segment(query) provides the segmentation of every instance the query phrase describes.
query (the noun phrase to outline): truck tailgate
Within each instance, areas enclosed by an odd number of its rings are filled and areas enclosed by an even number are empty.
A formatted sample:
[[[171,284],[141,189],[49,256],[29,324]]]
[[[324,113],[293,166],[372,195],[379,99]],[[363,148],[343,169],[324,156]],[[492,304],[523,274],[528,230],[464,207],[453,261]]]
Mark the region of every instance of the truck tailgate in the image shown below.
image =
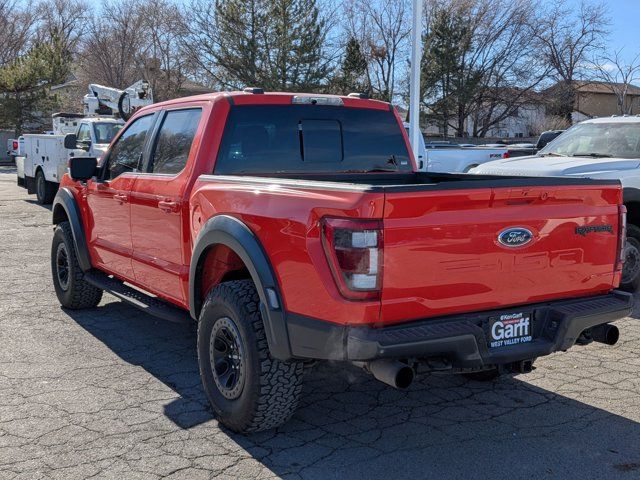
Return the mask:
[[[611,185],[565,186],[541,187],[456,189],[428,191],[389,191],[385,196],[384,219],[384,263],[381,322],[385,324],[415,319],[504,307],[609,291],[619,279],[614,273],[618,247],[620,187]]]

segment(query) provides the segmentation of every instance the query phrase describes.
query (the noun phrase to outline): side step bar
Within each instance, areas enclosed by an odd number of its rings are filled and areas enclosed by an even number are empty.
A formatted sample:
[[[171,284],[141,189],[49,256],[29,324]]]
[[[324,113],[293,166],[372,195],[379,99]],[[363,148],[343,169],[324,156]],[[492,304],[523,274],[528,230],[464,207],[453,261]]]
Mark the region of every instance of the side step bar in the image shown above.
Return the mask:
[[[188,312],[172,305],[162,300],[144,293],[126,285],[121,281],[115,278],[110,277],[99,271],[92,270],[84,273],[84,280],[93,285],[109,293],[148,314],[169,321],[177,323],[193,322]]]

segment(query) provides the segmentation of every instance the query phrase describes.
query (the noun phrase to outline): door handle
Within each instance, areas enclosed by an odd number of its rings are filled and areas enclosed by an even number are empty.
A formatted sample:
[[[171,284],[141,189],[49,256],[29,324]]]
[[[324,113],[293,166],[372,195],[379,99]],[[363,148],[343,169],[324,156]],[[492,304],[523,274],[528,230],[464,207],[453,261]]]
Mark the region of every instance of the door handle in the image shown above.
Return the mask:
[[[128,200],[128,195],[126,194],[121,193],[117,193],[113,195],[113,198],[120,203],[126,203]]]
[[[160,200],[158,203],[158,208],[163,211],[169,213],[174,213],[178,212],[180,207],[179,203],[171,200]]]

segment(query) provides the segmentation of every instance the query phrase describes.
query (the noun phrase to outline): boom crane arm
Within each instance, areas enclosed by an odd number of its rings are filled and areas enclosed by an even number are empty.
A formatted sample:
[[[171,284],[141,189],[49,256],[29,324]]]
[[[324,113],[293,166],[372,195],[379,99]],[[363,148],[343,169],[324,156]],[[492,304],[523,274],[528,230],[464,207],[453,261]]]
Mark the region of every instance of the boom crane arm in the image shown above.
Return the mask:
[[[89,93],[83,98],[84,110],[84,116],[111,115],[118,116],[127,121],[137,109],[153,103],[153,92],[148,82],[144,80],[140,80],[123,90],[96,84],[89,84]]]

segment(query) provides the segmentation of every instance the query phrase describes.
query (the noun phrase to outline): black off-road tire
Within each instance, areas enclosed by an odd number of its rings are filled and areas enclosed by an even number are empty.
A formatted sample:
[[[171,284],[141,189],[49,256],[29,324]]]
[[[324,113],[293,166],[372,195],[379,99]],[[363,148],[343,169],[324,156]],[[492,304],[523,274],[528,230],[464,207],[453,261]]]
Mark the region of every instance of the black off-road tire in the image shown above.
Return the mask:
[[[92,308],[98,305],[102,297],[102,290],[88,283],[83,279],[84,275],[78,263],[71,228],[68,222],[62,222],[56,226],[52,243],[51,258],[52,275],[55,291],[61,305],[66,308],[73,309],[79,309]],[[63,253],[66,258],[66,267],[67,271],[66,278],[61,272],[62,267],[61,262]]]
[[[199,318],[197,345],[200,374],[206,394],[220,422],[231,430],[241,433],[255,432],[274,428],[286,422],[296,410],[302,389],[303,362],[297,361],[284,362],[271,357],[260,312],[260,300],[254,284],[249,280],[223,282],[213,289],[207,296]],[[220,387],[222,375],[214,372],[211,359],[227,348],[216,348],[216,333],[225,328],[233,331],[233,337],[240,341],[230,351],[240,351],[234,358],[242,359],[234,367],[240,372],[237,377],[241,379],[241,386],[232,383],[234,387],[223,392],[224,387]],[[222,371],[227,371],[228,365],[223,366]]]
[[[55,184],[51,182],[47,181],[42,170],[38,170],[36,174],[35,181],[35,191],[36,195],[37,203],[41,205],[51,204],[55,196],[57,188]]]
[[[637,225],[629,224],[627,226],[627,231],[625,253],[625,263],[623,267],[623,274],[620,286],[623,290],[633,293],[639,290],[640,284],[640,229]],[[628,269],[632,269],[632,272],[628,272]]]
[[[501,373],[500,369],[496,367],[491,369],[475,372],[467,373],[463,375],[470,380],[481,382],[489,382],[494,380],[500,377]]]

